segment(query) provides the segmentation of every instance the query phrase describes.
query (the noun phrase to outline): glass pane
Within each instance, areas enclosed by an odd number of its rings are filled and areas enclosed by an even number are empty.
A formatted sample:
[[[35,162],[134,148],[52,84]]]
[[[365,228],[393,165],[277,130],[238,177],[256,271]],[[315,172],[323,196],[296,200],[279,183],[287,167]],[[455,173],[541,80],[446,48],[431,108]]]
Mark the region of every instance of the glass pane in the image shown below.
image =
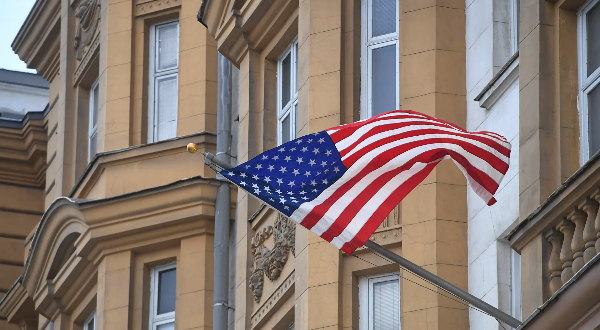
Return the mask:
[[[176,323],[172,322],[170,323],[162,324],[157,326],[157,330],[173,330],[175,329],[174,324]]]
[[[290,128],[291,124],[291,119],[290,121],[291,116],[289,114],[282,122],[282,144],[290,141],[290,132],[291,132]]]
[[[590,148],[589,153],[590,157],[600,150],[600,85],[597,85],[588,95],[588,102],[589,126],[589,130]]]
[[[178,55],[178,24],[166,25],[168,26],[157,27],[156,31],[157,49],[156,70],[159,71],[177,67]]]
[[[86,330],[94,330],[95,328],[95,319],[93,318],[88,322]]]
[[[374,37],[391,33],[396,32],[396,24],[397,0],[372,0],[372,37]]]
[[[96,127],[98,120],[99,104],[98,100],[99,96],[99,87],[97,84],[93,90],[93,112],[92,110],[93,115],[92,122],[93,126],[91,127]]]
[[[159,272],[158,295],[158,299],[157,314],[162,314],[176,311],[175,310],[176,291],[176,269],[171,269]]]
[[[600,65],[600,3],[598,3],[586,14],[587,32],[587,66],[588,76],[592,74]]]
[[[397,92],[396,87],[396,44],[379,48],[377,48],[372,50],[372,105],[372,115],[374,116],[389,111],[396,110],[396,96]]]
[[[157,92],[155,115],[155,124],[157,128],[157,140],[162,140],[175,137],[176,133],[177,107],[178,87],[177,76],[167,76],[169,77],[159,78],[156,81],[156,94]]]
[[[283,108],[289,102],[290,98],[290,94],[291,72],[290,73],[291,67],[291,54],[288,54],[282,62],[281,71],[282,69],[281,78],[281,108]]]
[[[373,288],[373,330],[396,330],[400,329],[400,311],[399,280],[393,280],[384,282],[374,283]]]
[[[90,138],[89,142],[90,144],[89,153],[90,153],[89,157],[90,161],[96,155],[97,151],[97,133],[93,133],[93,134]]]

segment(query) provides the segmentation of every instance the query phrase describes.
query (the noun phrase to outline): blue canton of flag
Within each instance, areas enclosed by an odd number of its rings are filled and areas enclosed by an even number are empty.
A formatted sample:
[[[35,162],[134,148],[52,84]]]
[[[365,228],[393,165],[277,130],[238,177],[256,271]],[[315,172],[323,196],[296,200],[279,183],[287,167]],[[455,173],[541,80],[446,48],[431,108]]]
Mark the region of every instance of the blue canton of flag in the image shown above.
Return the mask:
[[[313,200],[334,183],[347,171],[346,167],[342,164],[340,156],[332,140],[327,132],[322,131],[298,138],[265,152],[254,158],[234,168],[219,172],[224,176],[237,185],[289,217],[300,205]]]

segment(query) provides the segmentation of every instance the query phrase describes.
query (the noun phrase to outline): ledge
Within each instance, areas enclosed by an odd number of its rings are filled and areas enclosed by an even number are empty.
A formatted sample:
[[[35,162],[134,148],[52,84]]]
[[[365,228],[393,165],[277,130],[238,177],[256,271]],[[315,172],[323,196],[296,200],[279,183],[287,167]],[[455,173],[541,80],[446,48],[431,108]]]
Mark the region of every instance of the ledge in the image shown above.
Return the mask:
[[[480,107],[490,109],[502,96],[519,77],[519,52],[517,51],[507,62],[501,69],[474,99],[475,101],[479,101]]]

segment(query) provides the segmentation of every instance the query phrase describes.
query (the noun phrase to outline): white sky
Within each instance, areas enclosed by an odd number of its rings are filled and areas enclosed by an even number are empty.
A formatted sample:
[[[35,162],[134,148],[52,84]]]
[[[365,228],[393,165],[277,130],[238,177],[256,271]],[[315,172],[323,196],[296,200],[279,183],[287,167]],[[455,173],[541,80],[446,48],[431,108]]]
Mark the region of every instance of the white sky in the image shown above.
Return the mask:
[[[35,73],[35,70],[27,69],[26,64],[20,60],[18,56],[12,50],[11,45],[21,26],[25,20],[30,10],[35,2],[35,0],[0,0],[0,68],[18,71],[23,71]]]

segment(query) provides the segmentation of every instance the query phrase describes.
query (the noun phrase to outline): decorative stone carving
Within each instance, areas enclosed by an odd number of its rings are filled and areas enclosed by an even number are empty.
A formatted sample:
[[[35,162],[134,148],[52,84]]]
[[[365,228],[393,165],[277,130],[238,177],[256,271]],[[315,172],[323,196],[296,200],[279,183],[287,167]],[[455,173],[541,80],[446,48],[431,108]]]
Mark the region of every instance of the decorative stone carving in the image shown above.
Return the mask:
[[[290,252],[295,256],[295,240],[296,224],[292,221],[278,213],[274,226],[269,226],[258,231],[252,240],[251,245],[251,251],[253,255],[253,266],[251,270],[250,281],[250,289],[257,304],[262,296],[264,281],[264,276],[273,281],[278,279],[287,260]],[[272,250],[266,247],[264,243],[271,235],[274,239],[274,244]]]
[[[135,13],[136,16],[148,14],[156,11],[168,9],[174,7],[181,5],[181,0],[139,0],[136,2]]]
[[[75,10],[76,24],[76,32],[74,42],[74,47],[77,52],[76,59],[81,60],[82,58],[83,48],[90,45],[94,36],[97,27],[100,21],[100,5],[99,0],[82,0]]]

